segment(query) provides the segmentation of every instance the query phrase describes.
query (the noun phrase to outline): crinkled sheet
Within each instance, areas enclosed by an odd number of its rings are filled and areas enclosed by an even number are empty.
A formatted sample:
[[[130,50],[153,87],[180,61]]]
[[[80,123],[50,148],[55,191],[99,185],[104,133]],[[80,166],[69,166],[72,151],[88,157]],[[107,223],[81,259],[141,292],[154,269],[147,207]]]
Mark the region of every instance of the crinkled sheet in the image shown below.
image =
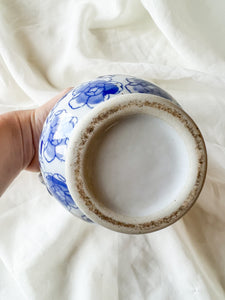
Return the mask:
[[[18,177],[0,200],[0,299],[15,300],[74,299],[78,300],[151,299],[191,300],[225,299],[225,142],[225,2],[221,0],[210,1],[176,0],[112,0],[68,1],[52,0],[44,1],[0,0],[0,113],[11,110],[34,107],[43,103],[66,87],[73,86],[102,74],[121,73],[135,75],[155,82],[174,96],[198,124],[204,136],[208,152],[208,172],[205,186],[197,202],[186,216],[170,227],[155,233],[138,236],[131,236],[112,232],[99,226],[86,224],[75,218],[47,193],[35,174],[24,172]]]

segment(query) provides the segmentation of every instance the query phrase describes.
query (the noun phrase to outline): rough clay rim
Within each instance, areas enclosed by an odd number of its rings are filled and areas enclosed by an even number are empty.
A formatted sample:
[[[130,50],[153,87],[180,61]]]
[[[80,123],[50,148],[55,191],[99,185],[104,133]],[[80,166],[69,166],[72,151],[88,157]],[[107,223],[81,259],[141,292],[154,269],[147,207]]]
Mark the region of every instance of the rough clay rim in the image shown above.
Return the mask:
[[[95,222],[114,231],[131,234],[139,234],[152,232],[166,227],[172,224],[181,218],[193,205],[197,199],[203,187],[206,175],[207,167],[207,153],[203,137],[199,129],[193,120],[177,105],[161,97],[145,94],[119,95],[111,102],[101,104],[91,112],[91,118],[88,116],[80,121],[79,129],[75,130],[70,140],[66,162],[66,178],[68,187],[71,194],[79,208],[91,219]],[[168,113],[179,120],[191,134],[195,142],[196,150],[198,154],[198,169],[195,183],[187,198],[180,207],[167,216],[156,220],[137,224],[127,223],[116,220],[102,213],[95,205],[86,192],[85,184],[82,175],[82,158],[89,140],[91,139],[95,129],[101,125],[109,116],[129,106],[134,105],[139,108],[149,106]],[[123,102],[125,98],[129,98],[131,100]],[[74,186],[70,182],[75,182]],[[139,100],[132,100],[132,98],[137,99]],[[145,100],[147,96],[148,100]]]

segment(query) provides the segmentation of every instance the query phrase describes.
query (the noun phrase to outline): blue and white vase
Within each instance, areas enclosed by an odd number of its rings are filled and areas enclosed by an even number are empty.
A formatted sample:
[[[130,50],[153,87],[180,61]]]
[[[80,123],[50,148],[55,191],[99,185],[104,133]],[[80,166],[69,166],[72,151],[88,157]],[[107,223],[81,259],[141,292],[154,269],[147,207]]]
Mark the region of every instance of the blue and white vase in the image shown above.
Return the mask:
[[[51,111],[48,116],[44,124],[42,133],[40,138],[39,151],[40,170],[45,184],[50,194],[56,198],[64,207],[74,215],[88,222],[96,222],[111,229],[128,233],[141,233],[148,232],[162,228],[171,224],[181,217],[190,207],[196,199],[200,191],[204,181],[206,170],[206,152],[203,139],[197,127],[194,123],[183,111],[177,102],[169,94],[159,87],[152,83],[132,76],[124,75],[109,75],[103,76],[74,88],[61,98]],[[180,208],[183,204],[170,213],[171,217],[165,216],[164,221],[159,218],[150,222],[142,221],[135,225],[130,227],[117,220],[117,225],[113,226],[114,220],[107,220],[107,217],[101,218],[98,213],[94,214],[94,208],[90,209],[90,205],[81,205],[82,199],[80,199],[79,193],[72,193],[68,183],[68,178],[66,170],[66,162],[68,155],[68,150],[71,145],[71,137],[77,131],[85,128],[83,124],[80,128],[81,120],[85,125],[84,118],[89,123],[89,115],[94,119],[95,113],[100,113],[99,109],[103,109],[112,108],[113,101],[123,103],[130,101],[130,94],[135,95],[137,99],[143,99],[146,103],[146,97],[158,104],[157,108],[159,111],[161,103],[175,114],[177,113],[176,117],[183,118],[190,126],[187,125],[188,131],[194,130],[195,136],[193,135],[194,144],[198,146],[199,152],[197,155],[198,162],[196,172],[195,189],[193,183],[189,193],[193,194],[187,205],[183,210]],[[132,224],[131,220],[127,220],[127,224]],[[198,184],[196,183],[198,175]]]

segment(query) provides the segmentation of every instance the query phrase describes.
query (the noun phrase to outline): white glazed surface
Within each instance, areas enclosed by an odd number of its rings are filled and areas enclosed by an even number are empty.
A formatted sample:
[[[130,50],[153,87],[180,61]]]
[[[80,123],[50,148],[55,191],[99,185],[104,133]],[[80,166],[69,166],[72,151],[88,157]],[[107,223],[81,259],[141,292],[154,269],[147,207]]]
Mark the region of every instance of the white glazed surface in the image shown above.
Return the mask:
[[[93,221],[109,228],[113,230],[117,230],[125,233],[142,233],[157,230],[171,224],[180,218],[193,204],[201,189],[204,180],[206,169],[206,160],[204,143],[197,127],[181,108],[166,99],[156,96],[144,94],[129,94],[117,96],[112,102],[102,103],[91,112],[79,123],[76,131],[71,135],[66,162],[66,176],[69,189],[72,196],[81,210]],[[97,193],[93,192],[95,188],[95,178],[89,172],[95,159],[89,160],[94,156],[88,154],[93,152],[93,146],[96,139],[101,135],[101,131],[106,129],[122,117],[143,113],[165,121],[176,132],[182,140],[188,153],[188,169],[183,176],[186,180],[182,182],[182,175],[172,183],[177,187],[177,193],[174,199],[170,193],[168,199],[163,199],[157,209],[151,211],[150,206],[147,214],[142,214],[143,206],[139,211],[139,205],[144,203],[137,197],[135,207],[138,211],[136,216],[133,208],[133,216],[117,211],[102,203],[106,200],[99,201]],[[162,189],[157,191],[166,194],[164,190],[165,177],[163,176],[161,184]],[[183,162],[185,168],[185,155],[182,154]],[[176,152],[180,147],[179,142],[177,147]],[[184,150],[178,150],[179,155]],[[143,161],[140,170],[142,173]],[[125,158],[125,166],[128,161]],[[166,188],[168,192],[168,186],[166,183]],[[123,186],[122,190],[127,190]],[[156,172],[160,169],[155,168]],[[142,139],[142,142],[147,142]],[[178,183],[181,184],[178,188]]]
[[[190,165],[187,150],[182,139],[171,126],[164,121],[146,114],[138,114],[119,121],[114,124],[106,131],[102,141],[100,141],[95,152],[93,154],[93,164],[90,165],[90,170],[98,200],[111,209],[121,214],[137,217],[138,216],[146,216],[157,212],[168,206],[171,202],[175,201],[184,186],[189,170]]]

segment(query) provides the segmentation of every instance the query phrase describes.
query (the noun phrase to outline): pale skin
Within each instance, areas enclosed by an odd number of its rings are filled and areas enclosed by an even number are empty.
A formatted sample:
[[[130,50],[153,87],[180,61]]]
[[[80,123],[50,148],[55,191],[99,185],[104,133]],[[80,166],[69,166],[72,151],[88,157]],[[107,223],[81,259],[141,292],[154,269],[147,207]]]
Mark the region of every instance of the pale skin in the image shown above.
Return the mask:
[[[0,115],[0,188],[0,197],[10,184],[22,170],[37,172],[39,171],[38,148],[39,140],[44,122],[48,114],[58,100],[68,93],[71,88],[67,88],[55,97],[43,105],[35,109],[27,110],[15,111]]]

